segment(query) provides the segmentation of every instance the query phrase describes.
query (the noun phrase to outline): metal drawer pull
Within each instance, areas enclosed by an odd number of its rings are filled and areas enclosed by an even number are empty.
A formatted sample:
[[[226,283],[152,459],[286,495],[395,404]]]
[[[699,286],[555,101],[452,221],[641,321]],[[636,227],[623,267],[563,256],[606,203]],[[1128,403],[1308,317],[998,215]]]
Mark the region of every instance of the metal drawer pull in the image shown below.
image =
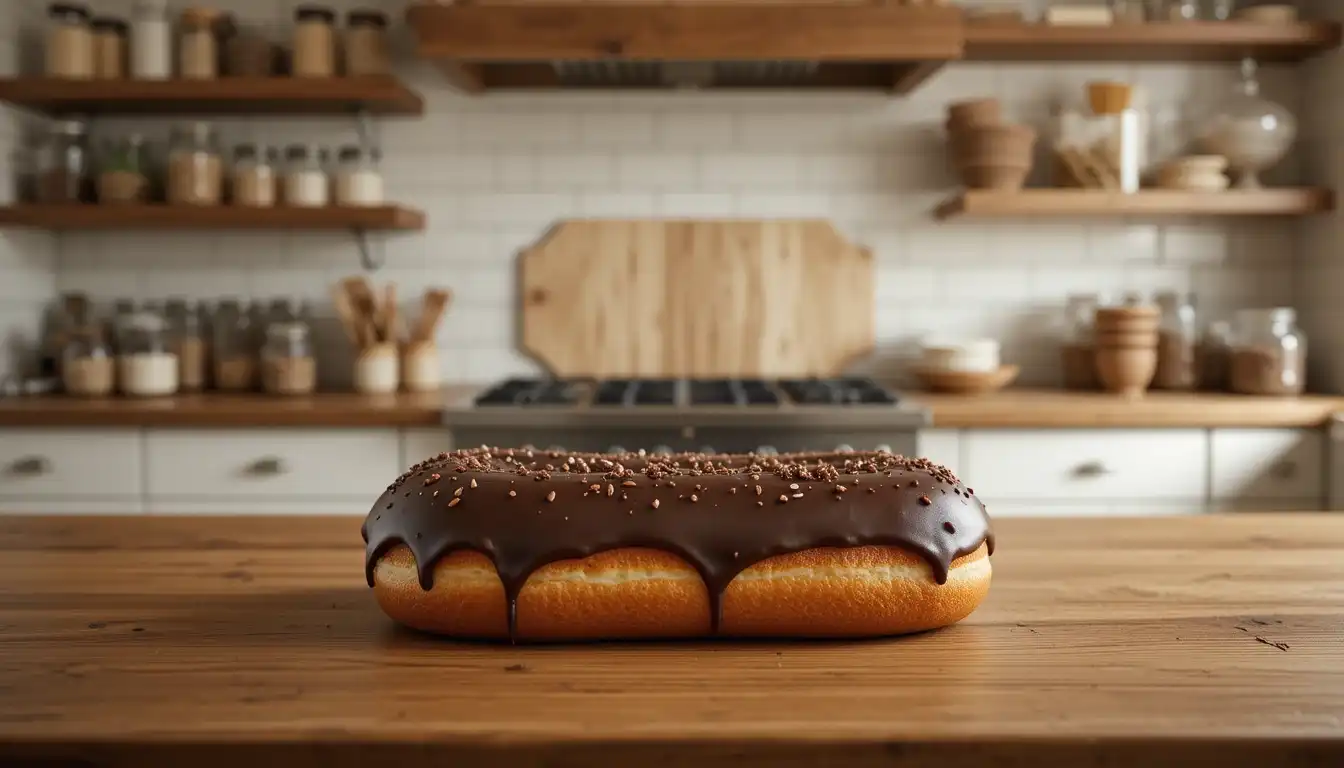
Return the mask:
[[[1111,474],[1112,470],[1103,463],[1099,461],[1091,461],[1079,465],[1075,470],[1075,474],[1081,477],[1096,477]]]
[[[28,456],[14,460],[10,466],[10,473],[18,475],[39,475],[50,474],[53,470],[53,464],[48,458],[40,456]]]
[[[277,475],[287,473],[288,467],[284,461],[278,457],[266,457],[257,460],[249,468],[249,473],[260,475]]]

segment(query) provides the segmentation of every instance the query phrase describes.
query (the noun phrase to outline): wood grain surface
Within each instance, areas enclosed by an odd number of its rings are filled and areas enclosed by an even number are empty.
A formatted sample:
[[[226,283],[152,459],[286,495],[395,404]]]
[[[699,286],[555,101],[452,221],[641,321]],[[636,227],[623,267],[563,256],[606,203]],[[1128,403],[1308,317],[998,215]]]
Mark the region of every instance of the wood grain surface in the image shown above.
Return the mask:
[[[425,216],[421,211],[393,205],[370,207],[335,206],[318,208],[280,206],[269,208],[229,206],[198,206],[150,204],[140,205],[77,205],[24,203],[0,208],[0,227],[26,227],[54,230],[173,230],[320,230],[415,231],[425,228]]]
[[[970,23],[965,26],[966,59],[974,61],[1225,61],[1232,62],[1248,56],[1264,61],[1300,61],[1341,45],[1341,26],[1335,21],[1306,21],[1290,24],[1269,24],[1208,21],[1097,26],[1008,23]]]
[[[1277,188],[1256,190],[1231,190],[1219,192],[1200,192],[1176,190],[1146,190],[1131,194],[1097,190],[1061,189],[1030,189],[1008,192],[988,190],[969,190],[961,192],[941,203],[934,211],[935,218],[944,219],[956,217],[1068,217],[1175,216],[1283,216],[1306,215],[1333,210],[1335,203],[1332,190],[1313,188]]]
[[[63,113],[124,114],[319,114],[348,115],[363,109],[377,114],[420,115],[424,110],[423,98],[396,79],[382,76],[349,78],[225,77],[205,84],[194,80],[97,80],[83,81],[26,76],[0,79],[0,100],[34,109]]]
[[[18,758],[80,759],[99,766],[265,765],[786,766],[1339,766],[1344,756],[1344,516],[1316,513],[1111,520],[1000,520],[992,593],[982,608],[957,627],[901,639],[860,642],[659,643],[529,647],[448,642],[398,629],[381,615],[363,582],[357,518],[0,518],[0,764],[15,765]]]
[[[871,253],[844,240],[829,222],[817,220],[589,220],[563,222],[521,257],[523,346],[555,374],[567,376],[786,376],[835,375],[850,361],[867,354],[873,346],[874,288]]]

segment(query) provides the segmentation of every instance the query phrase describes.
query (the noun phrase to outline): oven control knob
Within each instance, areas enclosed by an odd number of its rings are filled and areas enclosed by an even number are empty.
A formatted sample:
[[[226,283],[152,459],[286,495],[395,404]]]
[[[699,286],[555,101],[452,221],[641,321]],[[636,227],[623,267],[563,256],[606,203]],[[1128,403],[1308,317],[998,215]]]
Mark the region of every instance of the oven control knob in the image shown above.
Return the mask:
[[[716,454],[714,447],[706,445],[699,448],[699,452],[705,454]]]
[[[890,445],[888,444],[880,444],[876,446],[876,450],[880,452],[894,453]]]
[[[839,444],[833,449],[837,452],[853,452],[854,449],[848,444]]]
[[[756,448],[756,453],[759,455],[776,455],[778,452],[773,446],[763,445]]]
[[[652,449],[651,453],[655,454],[668,455],[672,454],[673,452],[671,448],[665,445],[658,445]]]
[[[606,450],[607,453],[616,454],[621,454],[626,453],[626,449],[622,446],[618,445],[610,445]]]

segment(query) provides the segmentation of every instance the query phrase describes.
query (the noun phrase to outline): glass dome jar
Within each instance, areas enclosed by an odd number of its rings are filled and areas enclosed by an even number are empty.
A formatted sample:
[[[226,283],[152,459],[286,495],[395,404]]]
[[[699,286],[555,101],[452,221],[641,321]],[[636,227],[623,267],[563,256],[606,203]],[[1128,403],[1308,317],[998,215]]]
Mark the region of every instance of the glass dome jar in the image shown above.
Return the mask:
[[[217,206],[222,202],[224,181],[223,163],[213,126],[204,122],[194,122],[176,126],[173,130],[168,162],[167,183],[167,201],[174,205]]]
[[[1235,330],[1230,353],[1230,387],[1233,392],[1251,395],[1298,395],[1305,390],[1307,338],[1296,326],[1296,311],[1290,308],[1240,310],[1236,315]]]
[[[217,390],[230,392],[249,391],[256,389],[258,376],[257,349],[255,327],[251,314],[243,309],[239,301],[230,299],[220,302],[212,322],[213,343],[212,347],[214,383]]]
[[[167,323],[161,314],[149,310],[133,314],[122,327],[118,340],[117,379],[124,394],[137,397],[165,396],[175,394],[179,388],[178,359],[172,348]]]
[[[80,332],[71,333],[62,352],[62,363],[61,367],[63,388],[67,394],[80,397],[101,397],[111,395],[115,389],[116,373],[113,351],[96,327]]]
[[[271,323],[267,329],[266,340],[262,353],[263,385],[267,393],[281,395],[310,395],[316,388],[316,360],[310,337],[310,328],[306,323],[293,321]]]
[[[1158,359],[1153,384],[1154,388],[1170,390],[1193,390],[1198,382],[1198,367],[1196,357],[1199,341],[1199,329],[1193,295],[1171,292],[1162,292],[1155,297],[1161,313],[1159,324]]]
[[[1253,59],[1245,58],[1241,64],[1242,80],[1232,97],[1218,106],[1200,131],[1200,142],[1210,153],[1224,156],[1236,177],[1234,187],[1242,189],[1256,189],[1261,187],[1259,173],[1281,161],[1297,136],[1297,122],[1293,114],[1284,107],[1260,96],[1260,86],[1256,78],[1257,64]]]

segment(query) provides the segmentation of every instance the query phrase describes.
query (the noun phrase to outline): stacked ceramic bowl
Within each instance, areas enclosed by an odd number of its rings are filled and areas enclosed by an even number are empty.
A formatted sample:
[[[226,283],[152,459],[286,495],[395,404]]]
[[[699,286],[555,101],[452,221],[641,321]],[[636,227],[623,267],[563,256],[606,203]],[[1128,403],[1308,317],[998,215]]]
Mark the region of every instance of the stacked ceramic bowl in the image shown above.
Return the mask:
[[[1013,190],[1022,188],[1031,169],[1036,132],[1028,126],[1005,123],[1002,118],[1000,101],[988,98],[956,102],[949,106],[946,126],[953,165],[967,188]]]
[[[1095,361],[1098,377],[1104,389],[1128,397],[1141,397],[1153,380],[1157,368],[1160,318],[1158,307],[1151,305],[1127,305],[1123,306],[1097,308],[1095,315]]]

